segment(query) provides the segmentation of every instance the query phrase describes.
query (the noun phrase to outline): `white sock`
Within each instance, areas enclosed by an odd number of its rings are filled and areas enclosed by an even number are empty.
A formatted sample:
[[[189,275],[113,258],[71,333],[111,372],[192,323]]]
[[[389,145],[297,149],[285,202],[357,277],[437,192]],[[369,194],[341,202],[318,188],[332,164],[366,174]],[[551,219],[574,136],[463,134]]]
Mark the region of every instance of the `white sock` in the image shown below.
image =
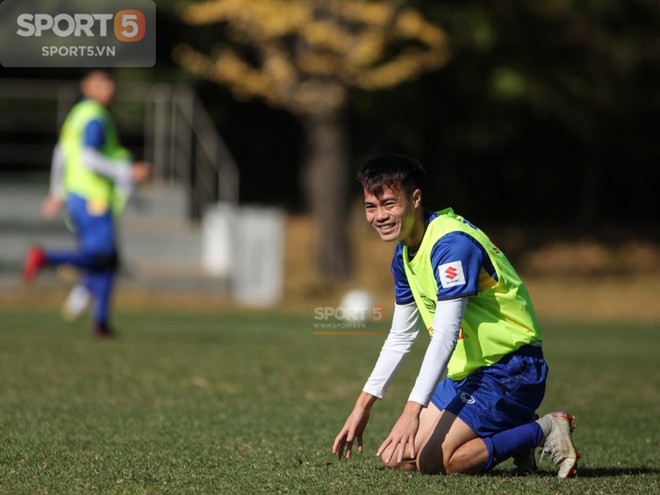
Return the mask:
[[[71,318],[76,318],[81,315],[88,305],[90,301],[90,294],[87,288],[83,284],[78,284],[73,288],[65,302],[64,307],[66,311]]]
[[[542,445],[549,434],[552,428],[552,420],[549,416],[544,416],[535,421],[540,425],[543,433],[543,438],[541,444]]]

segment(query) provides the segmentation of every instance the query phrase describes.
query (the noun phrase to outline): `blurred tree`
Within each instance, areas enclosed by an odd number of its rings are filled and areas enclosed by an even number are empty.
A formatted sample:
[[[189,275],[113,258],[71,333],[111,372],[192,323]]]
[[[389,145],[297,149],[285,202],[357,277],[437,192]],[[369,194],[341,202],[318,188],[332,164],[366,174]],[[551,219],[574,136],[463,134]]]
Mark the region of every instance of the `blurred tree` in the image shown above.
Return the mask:
[[[327,281],[347,278],[351,268],[346,227],[352,169],[348,153],[348,140],[344,121],[351,87],[368,91],[396,86],[421,74],[442,67],[448,60],[446,37],[442,30],[425,20],[417,10],[404,6],[400,0],[203,0],[185,5],[180,14],[184,21],[192,25],[222,24],[226,29],[227,43],[208,54],[189,45],[178,46],[174,52],[175,59],[187,70],[226,86],[240,99],[260,98],[272,105],[286,109],[300,120],[306,136],[308,151],[303,176],[303,185],[315,224],[315,238],[317,261],[320,273]]]
[[[563,145],[572,147],[576,156],[571,170],[559,179],[552,191],[555,195],[573,182],[577,187],[577,200],[572,214],[574,225],[581,230],[593,230],[602,218],[606,200],[611,197],[611,190],[621,187],[621,176],[642,176],[651,163],[647,150],[633,150],[634,144],[649,122],[639,122],[640,114],[657,112],[657,77],[659,49],[657,29],[660,11],[657,2],[638,0],[599,2],[583,2],[576,0],[557,2],[518,1],[507,0],[487,5],[488,16],[497,26],[496,37],[500,55],[491,76],[492,94],[500,100],[523,102],[535,114],[537,125],[550,120],[560,125],[568,137]],[[649,84],[652,79],[649,70],[654,66],[656,84]],[[627,170],[622,175],[622,163]]]
[[[476,221],[525,225],[528,232],[552,227],[573,235],[596,235],[637,228],[637,235],[658,235],[657,219],[660,214],[660,202],[656,200],[656,164],[660,162],[660,140],[656,138],[660,120],[660,36],[660,2],[645,0],[613,0],[608,2],[501,0],[496,2],[411,0],[407,3],[423,10],[427,19],[443,27],[451,44],[452,64],[411,84],[405,84],[386,92],[352,92],[352,109],[357,120],[352,135],[360,154],[372,149],[394,149],[417,155],[429,166],[432,208],[452,205]],[[494,199],[516,206],[504,214],[500,208],[492,208]]]
[[[453,98],[429,99],[423,108],[429,122],[437,121],[437,125],[420,125],[419,129],[428,129],[432,162],[461,164],[452,172],[460,181],[463,196],[473,195],[472,204],[481,201],[470,192],[493,187],[516,204],[526,205],[516,214],[532,223],[571,225],[578,233],[597,231],[610,217],[630,226],[629,210],[636,210],[635,218],[657,218],[657,201],[652,201],[651,177],[660,157],[660,141],[656,137],[660,113],[660,100],[657,89],[660,82],[660,3],[647,0],[616,0],[605,2],[515,0],[444,2],[424,2],[426,15],[441,22],[452,44],[452,66],[419,82],[419,95],[429,95],[432,90]],[[474,210],[487,211],[487,199]],[[445,185],[449,183],[446,169],[442,178]],[[621,210],[620,199],[625,198],[626,209]]]

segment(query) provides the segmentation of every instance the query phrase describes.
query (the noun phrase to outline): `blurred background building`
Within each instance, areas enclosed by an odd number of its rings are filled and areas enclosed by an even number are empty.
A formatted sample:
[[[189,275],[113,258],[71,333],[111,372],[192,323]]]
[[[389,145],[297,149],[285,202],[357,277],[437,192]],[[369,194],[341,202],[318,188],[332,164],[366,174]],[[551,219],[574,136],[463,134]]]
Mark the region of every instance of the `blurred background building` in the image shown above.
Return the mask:
[[[486,229],[528,275],[566,277],[646,277],[660,270],[657,187],[660,158],[660,97],[659,5],[643,0],[600,3],[515,1],[446,3],[428,0],[353,2],[255,2],[248,10],[232,8],[229,1],[157,1],[157,61],[155,67],[118,70],[119,91],[116,112],[120,134],[135,154],[156,164],[154,182],[140,191],[125,216],[126,283],[226,292],[231,284],[223,273],[235,266],[226,233],[235,228],[238,208],[286,227],[285,284],[293,284],[295,293],[312,293],[320,286],[386,280],[387,273],[364,279],[359,187],[352,176],[365,159],[385,151],[417,155],[428,166],[433,210],[450,206]],[[0,268],[4,285],[15,279],[24,245],[32,239],[67,237],[63,228],[38,220],[39,199],[46,191],[50,155],[59,124],[76,97],[76,71],[0,68]],[[305,100],[287,99],[282,88],[292,90]],[[359,68],[383,68],[359,78]]]

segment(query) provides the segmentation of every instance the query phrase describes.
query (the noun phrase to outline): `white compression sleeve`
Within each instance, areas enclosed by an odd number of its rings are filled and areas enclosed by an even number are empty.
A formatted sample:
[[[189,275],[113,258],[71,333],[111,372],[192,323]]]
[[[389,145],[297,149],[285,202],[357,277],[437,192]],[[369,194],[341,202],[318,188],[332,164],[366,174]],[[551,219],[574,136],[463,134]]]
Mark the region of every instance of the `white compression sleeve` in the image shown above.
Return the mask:
[[[440,379],[445,372],[448,363],[455,348],[459,334],[463,316],[468,298],[462,298],[437,302],[433,325],[433,334],[425,355],[414,387],[409,397],[409,401],[414,401],[426,407],[430,401]]]
[[[382,400],[392,379],[398,371],[406,356],[410,351],[419,332],[419,313],[415,303],[404,305],[395,305],[391,328],[387,338],[382,346],[380,354],[371,374],[362,390]]]
[[[56,145],[54,149],[51,161],[50,183],[50,187],[49,191],[51,196],[59,198],[64,198],[65,194],[63,181],[64,173],[63,174],[65,161],[63,152],[60,146]]]
[[[110,159],[101,154],[97,149],[88,146],[83,149],[82,156],[83,161],[86,167],[98,174],[107,178],[118,184],[129,184],[131,181],[131,162],[124,160],[116,160]]]

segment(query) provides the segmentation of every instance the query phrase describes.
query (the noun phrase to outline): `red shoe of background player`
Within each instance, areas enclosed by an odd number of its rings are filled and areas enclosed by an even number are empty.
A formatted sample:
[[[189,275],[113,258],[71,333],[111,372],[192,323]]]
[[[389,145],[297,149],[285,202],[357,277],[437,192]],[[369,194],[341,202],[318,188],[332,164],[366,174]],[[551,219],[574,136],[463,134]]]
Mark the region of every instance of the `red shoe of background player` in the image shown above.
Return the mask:
[[[25,284],[31,284],[39,271],[45,264],[45,255],[43,250],[38,246],[33,246],[28,250],[24,267],[23,279]]]

